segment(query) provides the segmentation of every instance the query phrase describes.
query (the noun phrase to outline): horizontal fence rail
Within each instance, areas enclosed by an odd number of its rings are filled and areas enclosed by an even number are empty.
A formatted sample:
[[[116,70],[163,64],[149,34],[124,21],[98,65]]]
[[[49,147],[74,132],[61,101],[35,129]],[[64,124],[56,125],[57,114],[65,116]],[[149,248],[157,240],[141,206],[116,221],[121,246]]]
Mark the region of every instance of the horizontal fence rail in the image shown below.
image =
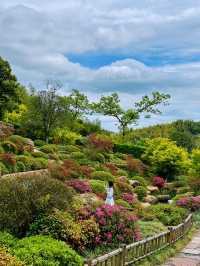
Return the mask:
[[[167,231],[145,239],[141,241],[135,242],[129,245],[123,245],[119,248],[109,253],[91,260],[86,261],[84,266],[123,266],[132,265],[136,262],[147,257],[160,250],[174,243],[183,237],[191,228],[193,223],[192,218],[192,213],[185,220],[185,221],[177,226],[169,227]]]

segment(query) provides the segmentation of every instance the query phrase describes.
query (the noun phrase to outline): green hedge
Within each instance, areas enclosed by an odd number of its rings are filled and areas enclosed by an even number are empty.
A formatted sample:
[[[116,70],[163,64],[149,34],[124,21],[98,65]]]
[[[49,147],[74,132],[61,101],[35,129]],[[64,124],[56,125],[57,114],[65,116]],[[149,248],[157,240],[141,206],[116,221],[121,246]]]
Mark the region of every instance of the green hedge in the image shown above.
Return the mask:
[[[31,237],[27,237],[22,239],[18,241],[13,250],[13,254],[22,261],[28,266],[30,265],[39,266],[83,266],[83,260],[76,252],[63,242],[51,238],[46,236],[33,236]]]
[[[145,149],[145,147],[141,145],[125,144],[114,144],[114,146],[113,151],[116,152],[128,154],[132,155],[136,158],[141,158],[141,156],[143,153]]]

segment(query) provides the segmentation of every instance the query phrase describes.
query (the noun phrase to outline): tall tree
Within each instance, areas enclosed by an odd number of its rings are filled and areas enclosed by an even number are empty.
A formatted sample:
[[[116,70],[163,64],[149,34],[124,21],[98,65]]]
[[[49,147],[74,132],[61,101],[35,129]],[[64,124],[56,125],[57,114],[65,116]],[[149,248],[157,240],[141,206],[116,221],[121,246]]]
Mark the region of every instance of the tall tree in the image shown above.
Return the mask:
[[[158,105],[162,103],[165,104],[167,103],[169,98],[170,98],[170,95],[162,93],[157,92],[153,92],[152,97],[146,96],[143,97],[140,101],[135,103],[133,108],[126,110],[121,107],[119,97],[117,93],[113,93],[112,95],[108,96],[102,96],[99,102],[95,103],[93,103],[93,110],[98,113],[108,116],[114,117],[118,122],[119,124],[119,128],[124,136],[129,126],[135,123],[139,119],[141,114],[145,114],[149,118],[151,114],[159,114],[162,112],[158,109]]]
[[[24,93],[25,93],[25,89],[17,82],[17,78],[16,77],[12,72],[11,68],[8,62],[6,61],[1,57],[0,58],[0,120],[2,120],[6,111],[10,111],[14,110],[21,101]]]
[[[68,115],[70,118],[70,124],[68,125],[70,129],[73,129],[75,124],[77,120],[83,117],[83,115],[88,114],[89,114],[90,110],[90,104],[88,99],[86,95],[80,92],[80,91],[76,89],[75,88],[69,96],[65,96],[62,100],[64,107],[65,105],[66,115]]]
[[[48,144],[49,138],[52,131],[57,125],[58,121],[60,121],[60,116],[62,112],[62,108],[60,104],[60,96],[57,95],[57,92],[61,87],[60,83],[58,82],[47,81],[46,85],[46,89],[36,92],[32,92],[34,93],[30,98],[29,110],[28,115],[30,121],[36,121],[37,125],[41,126],[41,128],[43,132],[45,140]]]

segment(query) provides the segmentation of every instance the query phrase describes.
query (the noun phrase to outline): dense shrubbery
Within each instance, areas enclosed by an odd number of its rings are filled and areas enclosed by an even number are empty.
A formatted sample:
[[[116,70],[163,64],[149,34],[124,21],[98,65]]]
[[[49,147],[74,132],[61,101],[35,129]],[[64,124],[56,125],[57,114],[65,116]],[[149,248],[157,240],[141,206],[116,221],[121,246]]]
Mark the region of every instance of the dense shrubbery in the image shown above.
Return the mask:
[[[150,140],[150,139],[146,141],[146,145],[147,145],[144,153],[142,156],[143,160],[151,166],[151,171],[155,174],[157,174],[166,178],[169,180],[173,180],[175,175],[183,173],[188,169],[189,165],[188,155],[186,151],[182,148],[177,147],[175,143],[167,139],[161,138],[158,138]]]
[[[147,189],[143,186],[137,186],[134,190],[134,191],[137,195],[139,200],[141,200],[142,201],[145,197],[147,194]]]
[[[171,226],[177,225],[182,222],[183,222],[183,220],[186,216],[187,215],[187,211],[186,210],[182,208],[178,208],[175,206],[167,204],[158,204],[151,207],[151,211],[159,221],[161,221],[164,225]]]
[[[195,211],[200,209],[200,196],[195,196],[193,197],[186,197],[180,198],[177,202],[177,204],[178,206],[186,208],[192,211]]]
[[[128,154],[132,155],[137,158],[141,158],[141,156],[143,153],[145,149],[146,148],[142,145],[138,145],[126,144],[115,144],[114,147],[114,152],[118,152],[126,154]]]
[[[125,243],[130,243],[134,241],[136,241],[140,239],[140,235],[136,224],[137,220],[137,217],[133,214],[123,211],[123,208],[116,206],[103,205],[102,207],[96,209],[94,215],[100,227],[100,235],[96,237],[96,240],[97,244],[110,244],[117,243],[121,241]]]
[[[77,192],[82,193],[92,192],[92,190],[88,181],[86,180],[80,180],[76,179],[74,180],[70,180],[66,182],[67,185],[73,187]]]
[[[18,241],[13,250],[14,255],[22,261],[23,261],[27,264],[25,265],[44,266],[56,265],[77,266],[83,266],[83,261],[81,257],[67,245],[64,242],[52,239],[46,236],[34,236],[30,237],[24,238]]]
[[[114,179],[113,175],[108,172],[102,171],[96,171],[92,173],[91,176],[92,179],[100,180],[105,181],[114,181]]]
[[[29,234],[35,235],[38,234],[49,235],[57,239],[61,239],[75,248],[80,251],[82,251],[86,248],[92,247],[95,243],[95,238],[99,233],[99,228],[97,223],[93,219],[89,217],[88,219],[77,221],[68,213],[57,210],[54,210],[54,212],[47,216],[43,216],[39,217],[32,223],[30,227]]]
[[[61,208],[61,209],[69,207],[72,200],[72,191],[59,181],[43,176],[37,176],[33,177],[7,178],[0,180],[0,214],[1,212],[0,221],[0,229],[6,229],[16,234],[24,234],[29,224],[40,211],[45,212],[50,210],[54,207]]]
[[[92,147],[93,148],[99,151],[105,151],[107,152],[112,151],[113,147],[113,143],[112,143],[111,139],[110,139],[106,136],[97,135],[95,134],[91,134],[88,139],[89,141],[89,143]]]

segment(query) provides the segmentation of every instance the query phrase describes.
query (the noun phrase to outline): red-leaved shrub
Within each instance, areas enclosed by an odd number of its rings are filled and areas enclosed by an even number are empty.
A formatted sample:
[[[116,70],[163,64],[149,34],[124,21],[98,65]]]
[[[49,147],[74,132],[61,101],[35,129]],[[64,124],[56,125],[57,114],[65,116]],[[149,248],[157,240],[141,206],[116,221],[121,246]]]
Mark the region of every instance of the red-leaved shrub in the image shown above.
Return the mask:
[[[118,168],[115,164],[108,162],[109,163],[105,163],[105,167],[108,169],[110,169],[108,170],[112,173],[111,174],[115,176],[116,174],[117,176]]]
[[[4,153],[0,155],[0,160],[1,160],[7,165],[9,165],[14,166],[16,163],[15,155],[11,153]]]
[[[89,139],[89,143],[91,146],[99,151],[105,151],[107,152],[112,151],[113,147],[113,144],[111,140],[107,138],[104,137],[104,138],[100,136],[98,136],[94,133],[90,135],[88,139]]]
[[[159,188],[163,188],[165,184],[165,180],[161,177],[160,176],[157,176],[153,177],[153,185],[158,187]]]
[[[86,178],[90,178],[93,171],[93,169],[89,166],[85,165],[81,165],[79,168],[79,170],[82,175],[88,177]]]
[[[138,159],[133,158],[131,155],[127,155],[129,156],[126,156],[126,160],[127,166],[128,171],[131,172],[138,174],[142,176],[143,175],[146,168],[145,164],[140,160]]]

